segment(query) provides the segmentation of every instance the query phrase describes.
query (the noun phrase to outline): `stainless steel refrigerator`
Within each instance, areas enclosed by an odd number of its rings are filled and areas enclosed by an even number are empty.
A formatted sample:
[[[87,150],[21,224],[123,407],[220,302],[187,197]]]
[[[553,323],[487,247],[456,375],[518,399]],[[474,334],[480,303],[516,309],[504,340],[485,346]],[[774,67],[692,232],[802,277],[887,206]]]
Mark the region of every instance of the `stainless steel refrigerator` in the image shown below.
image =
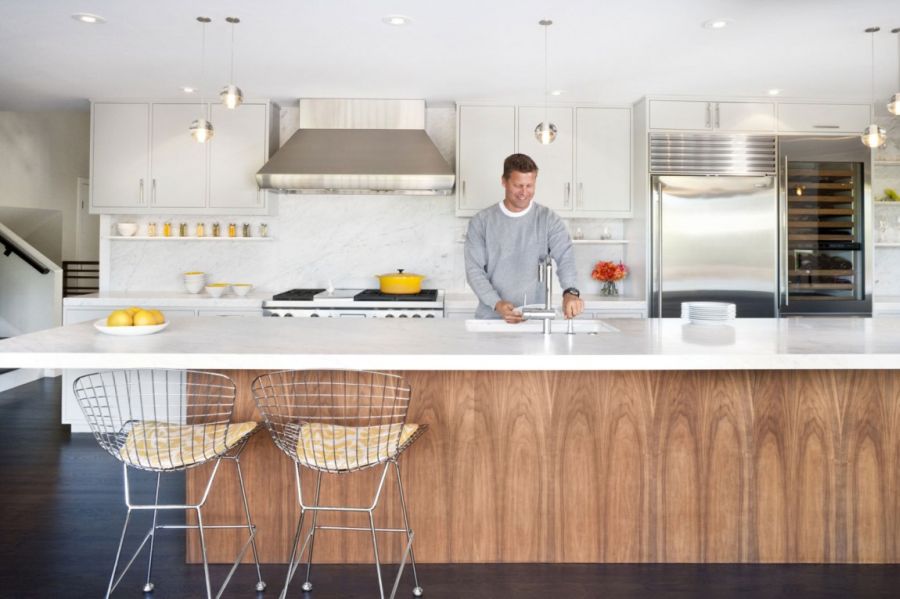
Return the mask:
[[[777,229],[776,140],[774,136],[721,136],[678,134],[653,134],[650,146],[652,220],[651,317],[679,317],[683,301],[723,301],[736,303],[737,317],[774,317],[777,304]]]
[[[785,137],[746,135],[653,134],[650,141],[651,223],[650,316],[679,318],[683,301],[722,301],[736,303],[737,317],[767,317],[809,314],[871,314],[871,241],[866,239],[870,209],[868,152],[856,137]]]

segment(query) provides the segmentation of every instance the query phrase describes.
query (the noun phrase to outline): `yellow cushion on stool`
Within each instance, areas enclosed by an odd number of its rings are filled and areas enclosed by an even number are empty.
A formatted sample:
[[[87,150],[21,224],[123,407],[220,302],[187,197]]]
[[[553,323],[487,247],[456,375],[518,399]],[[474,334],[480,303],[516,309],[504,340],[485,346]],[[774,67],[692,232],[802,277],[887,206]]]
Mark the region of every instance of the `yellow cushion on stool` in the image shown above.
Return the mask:
[[[181,425],[155,421],[146,421],[135,424],[129,431],[123,445],[119,451],[120,458],[127,463],[144,468],[167,469],[186,467],[203,462],[225,453],[234,447],[247,435],[253,432],[259,423],[253,422],[244,422],[227,424]]]
[[[299,462],[314,468],[325,468],[333,470],[346,470],[360,468],[376,464],[393,456],[406,444],[419,428],[419,424],[404,424],[401,432],[398,424],[358,427],[348,427],[337,425],[314,423],[305,423],[297,429],[297,457]]]

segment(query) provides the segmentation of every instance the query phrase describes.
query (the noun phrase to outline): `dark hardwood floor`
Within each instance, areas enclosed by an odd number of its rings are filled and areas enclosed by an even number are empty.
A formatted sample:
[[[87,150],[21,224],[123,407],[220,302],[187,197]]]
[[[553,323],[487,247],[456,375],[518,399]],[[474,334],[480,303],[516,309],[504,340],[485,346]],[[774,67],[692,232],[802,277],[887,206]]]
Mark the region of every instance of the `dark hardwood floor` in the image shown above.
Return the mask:
[[[59,379],[44,379],[0,394],[0,583],[0,598],[72,598],[103,597],[125,512],[122,497],[121,466],[101,449],[89,434],[68,435],[59,425]],[[839,598],[900,597],[900,566],[818,565],[445,565],[423,564],[419,573],[426,597],[470,599],[507,598],[521,599],[658,597],[719,599],[730,598]],[[201,567],[183,565],[184,538],[180,533],[167,532],[159,536],[154,578],[157,598],[201,597],[203,582]],[[371,566],[314,566],[314,588],[308,599],[371,598],[378,596]],[[254,597],[252,566],[241,566],[226,597]],[[144,562],[135,565],[114,597],[140,597]],[[264,597],[277,598],[283,580],[284,566],[264,566],[264,578],[270,585]],[[184,490],[183,478],[163,490],[170,501],[181,501]],[[397,597],[410,597],[411,582],[403,581]],[[214,581],[220,580],[227,568],[213,567]],[[304,597],[295,579],[290,597]],[[146,474],[141,480],[143,489],[149,489],[150,479]],[[135,528],[132,542],[143,532]]]

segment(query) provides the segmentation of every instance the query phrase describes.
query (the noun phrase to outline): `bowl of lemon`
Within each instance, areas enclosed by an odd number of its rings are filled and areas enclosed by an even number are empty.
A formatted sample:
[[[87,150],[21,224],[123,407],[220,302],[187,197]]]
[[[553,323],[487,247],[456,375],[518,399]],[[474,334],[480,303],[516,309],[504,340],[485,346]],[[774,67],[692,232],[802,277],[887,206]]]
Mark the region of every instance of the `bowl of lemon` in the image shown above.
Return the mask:
[[[126,309],[112,311],[107,317],[94,322],[94,327],[102,333],[110,335],[124,336],[147,335],[156,333],[166,328],[168,324],[162,312],[155,309],[147,309],[134,306]]]

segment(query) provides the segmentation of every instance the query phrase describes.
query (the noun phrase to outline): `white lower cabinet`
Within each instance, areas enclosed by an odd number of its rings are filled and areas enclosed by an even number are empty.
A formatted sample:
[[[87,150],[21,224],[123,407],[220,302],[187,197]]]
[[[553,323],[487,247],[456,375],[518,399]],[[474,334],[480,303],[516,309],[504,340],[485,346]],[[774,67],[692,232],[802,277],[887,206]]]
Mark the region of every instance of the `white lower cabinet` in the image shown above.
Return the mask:
[[[71,432],[91,432],[77,403],[73,390],[73,382],[82,375],[97,371],[99,369],[63,369],[62,377],[61,423],[71,425]],[[141,302],[125,303],[110,300],[108,304],[88,307],[84,306],[70,307],[65,307],[63,311],[63,325],[74,324],[89,321],[95,321],[106,317],[112,310],[124,309]],[[168,317],[225,316],[262,316],[262,310],[253,308],[235,309],[205,308],[196,309],[184,307],[168,307],[161,310]],[[148,305],[153,302],[143,302]]]

